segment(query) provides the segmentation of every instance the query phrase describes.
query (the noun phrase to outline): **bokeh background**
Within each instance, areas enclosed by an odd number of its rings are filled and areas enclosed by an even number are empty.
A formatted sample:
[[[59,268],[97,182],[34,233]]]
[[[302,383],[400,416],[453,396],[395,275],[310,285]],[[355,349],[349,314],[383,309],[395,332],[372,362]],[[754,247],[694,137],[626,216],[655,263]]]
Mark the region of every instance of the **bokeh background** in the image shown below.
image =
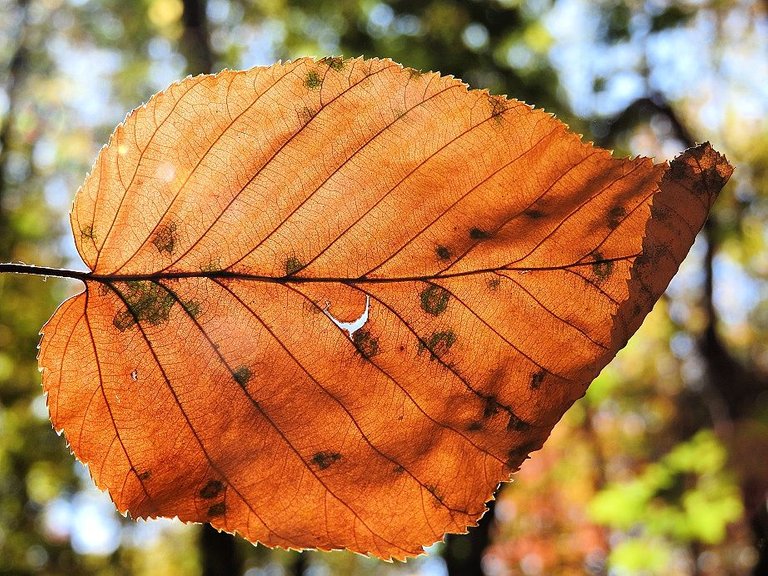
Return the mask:
[[[35,359],[39,328],[63,298],[81,288],[76,282],[4,275],[0,279],[0,574],[197,575],[244,574],[248,576],[411,575],[768,575],[768,202],[768,2],[741,0],[472,0],[0,0],[0,260],[83,268],[69,235],[67,214],[74,193],[113,127],[132,109],[171,82],[188,74],[267,64],[303,55],[385,56],[415,68],[453,74],[475,87],[525,100],[556,114],[576,131],[623,156],[641,154],[668,159],[694,142],[710,140],[737,168],[681,272],[638,333],[559,424],[545,448],[528,461],[513,483],[502,487],[492,512],[470,533],[433,546],[425,556],[405,564],[388,564],[342,552],[326,554],[272,551],[176,521],[133,522],[117,515],[107,496],[94,489],[85,468],[76,463],[49,424]]]

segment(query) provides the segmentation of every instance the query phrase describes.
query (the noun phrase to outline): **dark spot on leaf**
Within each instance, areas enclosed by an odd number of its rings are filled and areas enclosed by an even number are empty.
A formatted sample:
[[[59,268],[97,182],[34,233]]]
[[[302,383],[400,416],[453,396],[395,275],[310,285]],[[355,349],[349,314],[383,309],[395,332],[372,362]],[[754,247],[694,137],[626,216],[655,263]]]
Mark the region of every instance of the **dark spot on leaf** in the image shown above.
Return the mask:
[[[594,252],[593,257],[592,270],[595,276],[600,280],[604,280],[612,273],[614,264],[612,261],[603,260],[603,255],[599,252]]]
[[[405,472],[405,468],[401,465],[397,465],[394,469],[394,472],[399,475]]]
[[[509,415],[508,422],[506,427],[507,431],[515,430],[520,432],[529,430],[532,426],[530,424],[524,421],[516,415],[510,410],[508,411]]]
[[[300,260],[294,256],[288,257],[285,262],[285,275],[290,276],[301,270],[304,266]]]
[[[478,431],[483,429],[483,425],[482,422],[478,421],[473,421],[467,426],[467,430],[470,431]]]
[[[479,240],[486,239],[490,237],[489,233],[477,227],[473,227],[469,232],[470,239]]]
[[[207,514],[210,517],[215,517],[224,515],[226,512],[226,506],[225,502],[218,502],[209,507]]]
[[[217,272],[221,271],[222,267],[219,260],[212,260],[200,268],[201,273],[208,273]]]
[[[487,283],[488,288],[492,290],[497,290],[500,285],[501,281],[500,278],[496,277],[488,280]]]
[[[527,217],[531,219],[536,220],[543,218],[546,214],[541,210],[533,208],[529,208],[522,213]]]
[[[408,73],[411,78],[419,78],[424,75],[424,71],[412,68],[407,68]]]
[[[491,107],[491,113],[492,117],[495,117],[498,121],[502,120],[501,116],[508,108],[508,103],[504,97],[500,96],[489,96],[488,100]]]
[[[203,499],[212,499],[217,497],[221,493],[224,488],[224,486],[222,482],[218,480],[209,480],[205,485],[200,491],[199,494]]]
[[[194,300],[191,300],[181,304],[185,310],[194,320],[199,316],[201,311],[201,307],[200,303]]]
[[[164,253],[171,255],[174,251],[177,239],[176,230],[176,223],[170,222],[172,223],[160,225],[152,240],[153,244],[161,254]]]
[[[427,341],[420,340],[418,354],[420,355],[424,349],[429,350],[430,354],[430,360],[434,360],[440,358],[446,353],[448,352],[456,340],[456,335],[451,330],[435,332]]]
[[[249,382],[252,376],[252,372],[249,368],[245,366],[241,366],[235,370],[232,374],[234,379],[239,385],[244,386]]]
[[[489,396],[485,398],[485,401],[482,418],[487,419],[497,414],[502,407],[498,402],[495,396]]]
[[[620,206],[615,206],[609,210],[607,218],[607,222],[610,229],[615,229],[619,225],[626,215],[626,211],[624,207]]]
[[[438,245],[435,250],[437,255],[440,260],[449,260],[451,257],[451,252],[446,246]]]
[[[319,452],[314,455],[311,460],[311,463],[316,466],[321,470],[325,470],[338,461],[342,459],[342,455],[336,452],[325,451]]]
[[[95,236],[94,234],[93,227],[91,226],[83,226],[80,231],[83,238],[86,238],[91,240],[95,240]]]
[[[151,477],[151,471],[147,470],[139,474],[138,475],[139,480],[144,481],[148,481]]]
[[[544,370],[540,370],[531,375],[530,387],[533,389],[538,389],[541,385],[544,379],[546,373]]]
[[[326,64],[335,71],[339,71],[343,70],[344,66],[344,61],[342,57],[324,57],[319,61]]]
[[[299,117],[302,121],[305,124],[309,123],[316,114],[316,112],[305,105],[299,113]]]
[[[379,353],[379,348],[378,339],[371,335],[370,331],[363,329],[358,329],[352,336],[353,343],[362,356],[369,359]]]
[[[146,322],[152,325],[157,325],[168,320],[169,315],[175,299],[172,293],[156,282],[143,280],[145,281],[130,281],[119,284],[125,286],[125,290],[119,292],[127,305],[126,309],[119,311],[113,319],[113,324],[119,331],[124,331],[132,326],[138,321]]]
[[[435,499],[440,503],[442,504],[443,502],[443,497],[439,493],[436,486],[432,484],[428,484],[424,486],[426,490],[430,492]]]
[[[449,292],[437,285],[430,285],[420,293],[421,308],[428,313],[436,316],[441,314],[446,310],[449,299]]]
[[[322,80],[317,71],[313,70],[308,72],[305,78],[304,85],[311,90],[318,89],[322,84]]]

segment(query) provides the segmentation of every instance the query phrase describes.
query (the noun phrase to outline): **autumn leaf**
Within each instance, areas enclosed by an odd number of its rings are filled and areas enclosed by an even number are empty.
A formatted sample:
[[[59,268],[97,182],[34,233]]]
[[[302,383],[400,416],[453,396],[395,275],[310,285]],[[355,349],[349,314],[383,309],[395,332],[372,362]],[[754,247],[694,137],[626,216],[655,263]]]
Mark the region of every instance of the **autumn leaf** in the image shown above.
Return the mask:
[[[92,272],[84,277],[85,291],[65,302],[44,328],[39,359],[52,422],[119,508],[135,517],[177,516],[184,521],[204,522],[270,546],[351,550],[384,558],[408,558],[450,532],[463,532],[483,514],[495,488],[544,442],[555,423],[635,331],[676,272],[732,169],[707,143],[687,151],[667,166],[644,159],[618,159],[581,141],[550,115],[516,101],[469,89],[457,79],[405,69],[390,61],[330,58],[188,78],[154,96],[118,126],[75,199],[71,220],[78,251]]]

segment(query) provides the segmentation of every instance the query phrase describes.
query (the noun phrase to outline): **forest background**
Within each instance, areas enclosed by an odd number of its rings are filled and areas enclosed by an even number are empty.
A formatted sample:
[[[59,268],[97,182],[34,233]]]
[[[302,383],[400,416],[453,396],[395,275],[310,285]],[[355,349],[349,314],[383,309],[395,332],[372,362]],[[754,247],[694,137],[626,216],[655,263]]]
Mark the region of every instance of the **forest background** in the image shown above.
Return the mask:
[[[475,530],[431,547],[426,556],[404,564],[390,564],[341,552],[300,554],[257,547],[205,528],[170,521],[134,522],[120,517],[51,428],[35,360],[39,329],[63,298],[81,289],[74,281],[0,276],[0,574],[188,575],[243,574],[247,576],[410,575],[436,576],[580,574],[768,575],[768,27],[768,2],[741,0],[526,0],[263,0],[0,0],[0,260],[83,268],[70,238],[67,216],[73,195],[110,132],[129,110],[183,75],[270,64],[280,59],[330,55],[388,57],[414,68],[451,74],[478,88],[524,100],[557,115],[577,132],[622,156],[642,154],[666,160],[694,142],[710,140],[737,168],[681,272],[638,333],[559,424],[548,443],[499,494],[494,507]]]

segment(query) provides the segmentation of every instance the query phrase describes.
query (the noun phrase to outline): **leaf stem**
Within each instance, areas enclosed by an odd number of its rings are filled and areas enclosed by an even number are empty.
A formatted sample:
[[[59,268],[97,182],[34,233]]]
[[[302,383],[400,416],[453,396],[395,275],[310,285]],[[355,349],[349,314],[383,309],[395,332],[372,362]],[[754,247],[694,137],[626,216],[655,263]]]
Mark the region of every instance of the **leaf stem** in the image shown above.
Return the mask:
[[[87,280],[90,276],[92,272],[66,269],[51,268],[19,263],[0,263],[0,273],[10,273],[34,275],[48,277],[71,278],[83,281]]]

